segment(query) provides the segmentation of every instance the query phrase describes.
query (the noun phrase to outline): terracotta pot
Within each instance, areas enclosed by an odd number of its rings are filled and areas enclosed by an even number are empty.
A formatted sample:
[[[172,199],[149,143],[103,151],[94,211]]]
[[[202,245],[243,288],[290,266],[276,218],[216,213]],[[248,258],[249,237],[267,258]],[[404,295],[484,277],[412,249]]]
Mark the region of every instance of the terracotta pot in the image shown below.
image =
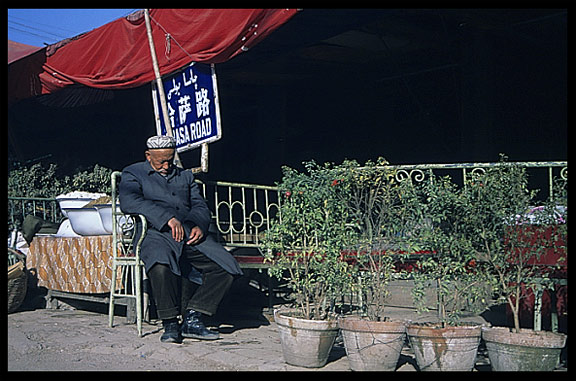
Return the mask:
[[[421,371],[469,371],[473,370],[476,359],[477,351],[481,336],[481,325],[467,325],[448,327],[443,328],[438,325],[429,325],[411,324],[407,326],[407,333],[410,343],[415,355],[418,366]]]
[[[406,323],[399,321],[371,321],[355,317],[339,318],[339,323],[347,355],[351,369],[355,371],[395,371],[405,339]]]
[[[285,362],[292,365],[309,368],[315,368],[322,367],[327,363],[328,357],[338,334],[339,329],[337,320],[308,320],[295,317],[294,311],[284,311],[274,310],[274,318],[278,328]]]
[[[482,337],[485,341],[492,369],[495,371],[551,371],[555,369],[559,362],[560,353],[566,342],[567,337],[565,334],[542,331],[536,331],[525,329],[521,329],[519,333],[511,332],[510,328],[502,327],[484,327],[482,331]]]

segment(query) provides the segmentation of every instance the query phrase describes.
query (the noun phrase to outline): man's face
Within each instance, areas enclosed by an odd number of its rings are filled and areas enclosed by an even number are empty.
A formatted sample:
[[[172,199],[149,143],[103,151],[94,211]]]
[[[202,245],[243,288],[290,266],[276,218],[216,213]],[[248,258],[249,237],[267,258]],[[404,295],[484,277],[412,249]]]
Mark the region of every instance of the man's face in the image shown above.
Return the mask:
[[[163,175],[168,175],[171,171],[175,154],[175,150],[172,148],[167,148],[163,149],[151,149],[146,151],[146,158],[149,162],[153,169]]]

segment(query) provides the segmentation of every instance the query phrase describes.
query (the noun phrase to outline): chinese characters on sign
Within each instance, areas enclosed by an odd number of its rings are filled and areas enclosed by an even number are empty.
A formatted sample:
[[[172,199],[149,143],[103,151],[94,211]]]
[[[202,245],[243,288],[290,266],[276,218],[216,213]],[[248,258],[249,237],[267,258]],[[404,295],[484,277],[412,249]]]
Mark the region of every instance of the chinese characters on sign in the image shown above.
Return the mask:
[[[208,143],[220,139],[221,135],[219,108],[217,95],[216,78],[213,65],[205,65],[196,63],[177,73],[163,79],[163,83],[169,117],[173,135],[176,140],[178,153],[184,151],[195,148],[204,143]],[[166,135],[166,128],[162,116],[160,105],[159,95],[153,85],[153,97],[157,123],[157,128],[160,134]]]

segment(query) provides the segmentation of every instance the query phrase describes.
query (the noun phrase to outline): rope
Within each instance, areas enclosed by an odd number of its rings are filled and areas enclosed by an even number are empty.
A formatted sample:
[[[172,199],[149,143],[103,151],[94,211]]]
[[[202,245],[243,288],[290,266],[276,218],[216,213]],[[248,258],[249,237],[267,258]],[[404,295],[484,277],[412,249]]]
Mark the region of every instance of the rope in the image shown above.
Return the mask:
[[[170,60],[169,55],[171,51],[171,41],[174,41],[177,46],[193,61],[195,61],[194,60],[191,54],[185,50],[179,42],[161,25],[158,21],[154,19],[150,13],[150,17],[153,22],[164,32],[166,40],[165,45],[165,55],[168,61]]]
[[[168,61],[170,61],[169,54],[170,56],[171,48],[171,38],[172,38],[170,34],[166,34],[165,43],[165,56]]]

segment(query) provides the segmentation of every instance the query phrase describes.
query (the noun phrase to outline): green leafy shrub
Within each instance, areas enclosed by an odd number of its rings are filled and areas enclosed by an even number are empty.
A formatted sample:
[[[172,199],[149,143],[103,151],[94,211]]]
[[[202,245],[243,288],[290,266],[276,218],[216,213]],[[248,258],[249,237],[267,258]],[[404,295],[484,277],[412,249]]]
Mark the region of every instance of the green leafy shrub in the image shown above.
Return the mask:
[[[80,190],[88,192],[102,193],[111,194],[111,178],[112,170],[108,168],[103,167],[96,164],[92,169],[77,173],[69,180],[68,184],[67,192],[76,190]]]
[[[281,198],[280,213],[280,220],[273,224],[264,241],[264,246],[268,249],[267,260],[271,263],[270,274],[288,282],[288,286],[294,293],[300,314],[307,319],[325,319],[334,309],[334,303],[343,291],[350,289],[351,275],[351,267],[342,258],[342,253],[352,239],[350,230],[346,227],[349,219],[348,211],[340,193],[344,190],[338,186],[339,172],[329,164],[321,166],[313,162],[305,163],[306,172],[301,173],[291,168],[283,167],[283,181],[278,185]]]
[[[28,167],[23,167],[11,170],[8,174],[8,197],[40,197],[49,198],[54,197],[65,190],[66,179],[60,178],[56,175],[57,167],[55,164],[49,164],[46,169],[42,164],[38,163]]]
[[[26,167],[19,167],[10,170],[8,174],[8,197],[29,198],[42,198],[51,199],[59,195],[75,191],[82,191],[96,193],[111,193],[111,170],[96,164],[92,169],[76,173],[71,177],[58,175],[56,164],[50,164],[46,167],[39,163]],[[27,215],[36,215],[56,223],[61,218],[58,206],[49,201],[33,201],[20,199],[8,201],[8,230],[19,228]]]
[[[399,180],[395,169],[389,166],[385,159],[379,158],[376,162],[370,161],[361,166],[356,161],[346,161],[341,165],[342,175],[341,186],[346,189],[344,201],[350,217],[350,224],[356,233],[356,241],[350,243],[349,248],[356,256],[356,271],[357,285],[362,296],[363,311],[370,320],[377,321],[384,319],[384,305],[389,292],[389,283],[393,278],[396,263],[404,254],[422,250],[421,232],[426,223],[419,200],[418,186],[409,179]]]
[[[526,288],[549,287],[552,283],[549,278],[550,271],[545,266],[537,265],[541,257],[552,250],[565,250],[567,225],[566,190],[566,181],[557,182],[554,197],[540,204],[536,199],[537,191],[528,189],[528,176],[525,168],[507,162],[503,155],[499,164],[484,170],[472,173],[466,179],[463,187],[459,187],[448,177],[432,177],[424,185],[425,201],[421,209],[432,222],[432,228],[426,242],[436,255],[420,260],[413,275],[416,285],[413,294],[416,303],[420,310],[427,309],[423,303],[424,290],[432,283],[437,286],[439,317],[443,324],[456,325],[464,313],[479,313],[494,304],[507,303],[513,313],[515,329],[519,329],[519,309],[521,299],[527,296]]]
[[[520,329],[519,311],[521,300],[527,296],[526,289],[553,287],[549,275],[559,263],[545,264],[539,262],[544,255],[554,252],[566,251],[567,233],[566,181],[555,184],[555,195],[544,202],[538,202],[536,198],[537,190],[528,190],[528,178],[525,168],[510,164],[487,169],[485,173],[469,180],[465,192],[468,213],[463,217],[462,224],[468,231],[472,248],[487,277],[487,283],[491,284],[498,298],[498,302],[506,302],[513,313],[515,331]],[[559,262],[566,258],[559,257]]]
[[[111,189],[110,178],[112,170],[96,164],[92,169],[76,173],[71,177],[57,175],[57,164],[50,164],[46,167],[39,163],[37,163],[29,167],[22,167],[9,171],[8,176],[8,197],[35,197],[52,198],[61,194],[79,190],[89,192],[110,193]]]
[[[472,243],[474,238],[468,228],[463,222],[471,212],[469,200],[465,189],[457,186],[447,175],[446,177],[432,177],[424,183],[423,189],[425,200],[422,206],[422,211],[430,221],[430,230],[426,237],[427,246],[431,249],[432,254],[418,261],[417,270],[412,273],[415,283],[413,294],[415,303],[420,311],[428,310],[424,296],[427,288],[435,286],[437,295],[438,317],[443,326],[450,325],[458,325],[463,314],[479,313],[486,309],[491,299],[491,291],[486,273],[478,270],[478,262],[477,253],[473,248]]]
[[[402,253],[417,250],[422,242],[420,237],[424,219],[415,186],[411,181],[397,181],[394,172],[383,158],[375,162],[369,161],[363,165],[349,159],[338,165],[327,163],[322,166],[312,162],[305,163],[306,172],[301,172],[285,167],[279,190],[281,196],[280,217],[268,232],[264,244],[268,251],[267,259],[272,265],[270,273],[276,277],[285,279],[295,295],[303,316],[310,318],[322,318],[335,303],[346,295],[361,293],[364,312],[371,320],[381,320],[383,312],[384,301],[388,293],[388,285],[394,271],[394,264]]]

